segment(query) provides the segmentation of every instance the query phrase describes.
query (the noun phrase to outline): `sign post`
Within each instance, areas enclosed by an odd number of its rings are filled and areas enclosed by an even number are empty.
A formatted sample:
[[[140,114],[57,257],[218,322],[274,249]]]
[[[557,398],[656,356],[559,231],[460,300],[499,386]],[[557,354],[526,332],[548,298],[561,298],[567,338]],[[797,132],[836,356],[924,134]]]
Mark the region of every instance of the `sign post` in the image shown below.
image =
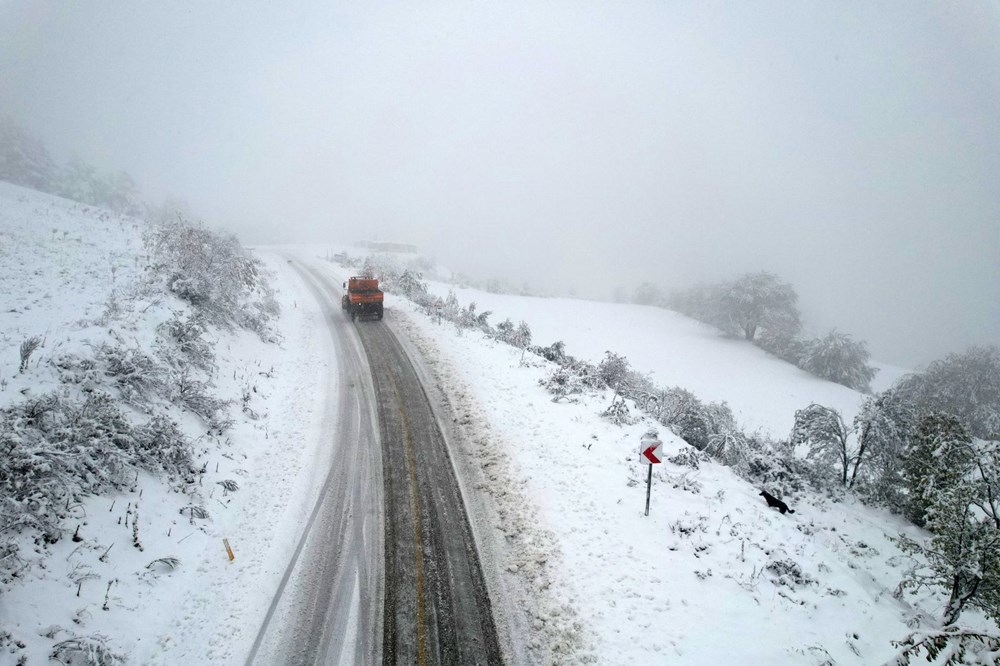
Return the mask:
[[[642,437],[639,449],[640,461],[648,463],[647,485],[647,489],[645,509],[645,516],[649,516],[649,510],[651,490],[651,485],[653,464],[658,464],[662,462],[662,442],[656,437],[655,433],[648,433]]]

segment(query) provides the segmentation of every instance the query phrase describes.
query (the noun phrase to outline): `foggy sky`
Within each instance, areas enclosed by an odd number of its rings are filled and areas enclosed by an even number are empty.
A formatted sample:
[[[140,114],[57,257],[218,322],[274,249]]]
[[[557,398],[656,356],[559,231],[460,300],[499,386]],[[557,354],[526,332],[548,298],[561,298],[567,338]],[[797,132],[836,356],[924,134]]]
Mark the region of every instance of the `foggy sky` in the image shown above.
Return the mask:
[[[666,290],[758,269],[770,269],[797,286],[810,335],[834,326],[868,340],[877,359],[913,367],[974,343],[1000,343],[1000,15],[997,3],[887,2],[537,2],[391,2],[211,3],[32,2],[0,0],[0,113],[11,114],[44,140],[59,162],[76,153],[107,170],[129,170],[151,199],[180,195],[203,217],[251,242],[349,242],[368,237],[412,243],[456,270],[608,296],[614,288],[651,280]]]

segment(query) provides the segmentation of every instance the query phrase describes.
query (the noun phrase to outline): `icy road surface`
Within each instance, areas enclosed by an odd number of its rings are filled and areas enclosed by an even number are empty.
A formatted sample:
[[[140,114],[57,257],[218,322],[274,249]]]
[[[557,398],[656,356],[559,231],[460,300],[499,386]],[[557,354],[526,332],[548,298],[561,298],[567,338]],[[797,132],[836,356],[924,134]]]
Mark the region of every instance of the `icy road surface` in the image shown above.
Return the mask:
[[[328,475],[293,557],[286,570],[250,654],[246,664],[296,663],[305,664],[375,663],[381,651],[382,569],[383,533],[381,461],[370,372],[354,328],[340,311],[339,296],[318,276],[296,262],[293,266],[299,271],[323,309],[334,344],[339,390],[328,408],[336,418],[327,418],[323,433],[335,450]]]
[[[352,323],[339,308],[340,288],[330,276],[292,260],[323,308],[336,349],[340,391],[336,398],[336,420],[327,431],[335,451],[330,473],[246,663],[288,663],[483,664],[501,664],[501,651],[475,544],[447,447],[425,392],[409,358],[389,328],[378,320]]]

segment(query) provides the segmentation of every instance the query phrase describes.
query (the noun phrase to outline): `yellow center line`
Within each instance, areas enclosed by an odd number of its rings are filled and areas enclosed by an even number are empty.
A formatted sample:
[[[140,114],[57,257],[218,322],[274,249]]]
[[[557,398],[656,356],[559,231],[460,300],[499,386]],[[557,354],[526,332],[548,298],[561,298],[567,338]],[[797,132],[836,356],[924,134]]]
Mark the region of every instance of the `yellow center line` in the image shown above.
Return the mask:
[[[416,577],[417,607],[417,637],[418,649],[417,662],[418,666],[424,666],[426,662],[426,640],[425,611],[423,591],[423,573],[420,518],[414,453],[407,415],[404,409],[398,385],[394,377],[392,377],[393,386],[400,411],[411,491],[414,516],[414,530]]]

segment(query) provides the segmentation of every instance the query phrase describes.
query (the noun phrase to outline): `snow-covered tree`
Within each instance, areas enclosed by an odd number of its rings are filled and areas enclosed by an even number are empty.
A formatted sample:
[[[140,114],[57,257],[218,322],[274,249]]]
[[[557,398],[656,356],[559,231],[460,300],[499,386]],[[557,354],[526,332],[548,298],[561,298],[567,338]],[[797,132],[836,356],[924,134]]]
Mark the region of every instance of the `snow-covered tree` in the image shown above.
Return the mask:
[[[504,342],[508,342],[513,334],[514,330],[514,325],[510,318],[506,318],[505,320],[497,324],[495,328],[495,334],[498,340]]]
[[[909,375],[898,382],[897,389],[905,398],[916,405],[923,413],[936,412],[948,413],[960,419],[972,436],[988,440],[1000,439],[1000,348],[993,346],[974,346],[961,354],[951,354],[930,364],[925,372]]]
[[[901,649],[895,658],[885,662],[886,666],[909,666],[912,659],[917,659],[917,663],[939,663],[943,657],[945,666],[971,663],[1000,665],[1000,637],[983,632],[951,626],[940,630],[914,632],[904,639],[890,641],[894,646]]]
[[[43,143],[10,118],[0,116],[0,180],[46,192],[52,192],[54,188],[56,168]]]
[[[647,281],[642,283],[635,288],[632,298],[632,303],[643,305],[661,305],[663,302],[663,295],[660,289],[655,285]]]
[[[73,156],[67,166],[59,173],[58,192],[61,196],[91,205],[101,205],[107,198],[107,186],[97,171],[95,167],[78,156]]]
[[[395,280],[393,287],[402,294],[408,298],[414,300],[427,293],[428,289],[427,285],[422,280],[422,275],[418,272],[408,270],[404,270],[402,274]]]
[[[131,175],[124,171],[121,171],[116,175],[107,179],[106,184],[106,200],[101,204],[117,212],[130,215],[137,215],[141,213],[142,208],[139,198],[138,187]]]
[[[800,314],[797,305],[798,296],[791,284],[782,282],[773,273],[763,272],[743,274],[724,289],[719,302],[721,322],[724,329],[732,333],[742,333],[746,340],[753,341],[759,331],[764,330],[774,333],[782,333],[793,335],[801,328]]]
[[[527,348],[531,340],[531,332],[527,323],[522,320],[516,328],[511,320],[508,318],[496,325],[494,335],[498,340],[522,350]]]
[[[807,352],[807,343],[798,337],[781,331],[775,332],[765,331],[758,336],[756,342],[757,346],[772,355],[800,367]]]
[[[616,395],[622,392],[623,385],[629,378],[633,372],[629,362],[626,357],[606,350],[605,357],[598,366],[598,372],[601,379],[608,387],[614,390]]]
[[[950,483],[927,484],[922,495],[928,500],[926,525],[932,535],[926,544],[901,535],[897,540],[904,551],[921,555],[925,563],[907,573],[900,585],[900,590],[939,586],[949,590],[949,598],[943,614],[944,625],[954,624],[966,607],[978,608],[996,622],[1000,622],[1000,443],[977,440],[971,442],[943,441],[940,448],[942,455],[938,456],[939,473],[944,473],[943,467],[950,467],[947,474],[956,478]]]
[[[799,361],[800,367],[818,377],[867,393],[871,392],[870,383],[878,371],[868,365],[870,354],[864,341],[854,341],[850,335],[832,330],[825,336],[806,343]]]
[[[960,421],[949,414],[932,413],[921,419],[917,427],[912,443],[903,460],[903,473],[908,492],[907,515],[915,524],[924,525],[929,511],[938,494],[948,490],[953,486],[962,484],[972,465],[971,452],[971,439]]]
[[[722,303],[723,295],[728,288],[728,284],[706,284],[702,283],[688,289],[671,292],[666,302],[668,307],[685,315],[725,330],[724,317],[722,313]]]
[[[850,428],[846,425],[840,413],[833,409],[815,403],[797,412],[790,440],[792,446],[804,445],[808,447],[807,460],[821,470],[836,469],[841,485],[854,488],[859,482],[864,481],[871,496],[887,503],[899,491],[901,458],[913,426],[913,413],[909,404],[902,400],[891,390],[865,401]]]
[[[863,476],[872,497],[894,508],[898,508],[898,496],[902,483],[900,469],[903,455],[914,427],[915,414],[912,405],[898,396],[896,392],[890,389],[874,397],[866,398],[852,425],[857,437],[858,447],[855,464],[848,484],[853,487],[861,478],[858,473],[863,467],[866,472]]]
[[[514,346],[522,349],[526,349],[530,345],[532,337],[532,333],[528,324],[522,320],[518,325],[517,329],[513,332],[509,341]]]
[[[822,471],[839,468],[837,474],[841,485],[848,486],[850,466],[856,455],[849,446],[849,432],[841,415],[837,410],[814,403],[803,409],[796,411],[794,424],[790,439],[792,446],[804,445],[808,447],[807,460]]]

